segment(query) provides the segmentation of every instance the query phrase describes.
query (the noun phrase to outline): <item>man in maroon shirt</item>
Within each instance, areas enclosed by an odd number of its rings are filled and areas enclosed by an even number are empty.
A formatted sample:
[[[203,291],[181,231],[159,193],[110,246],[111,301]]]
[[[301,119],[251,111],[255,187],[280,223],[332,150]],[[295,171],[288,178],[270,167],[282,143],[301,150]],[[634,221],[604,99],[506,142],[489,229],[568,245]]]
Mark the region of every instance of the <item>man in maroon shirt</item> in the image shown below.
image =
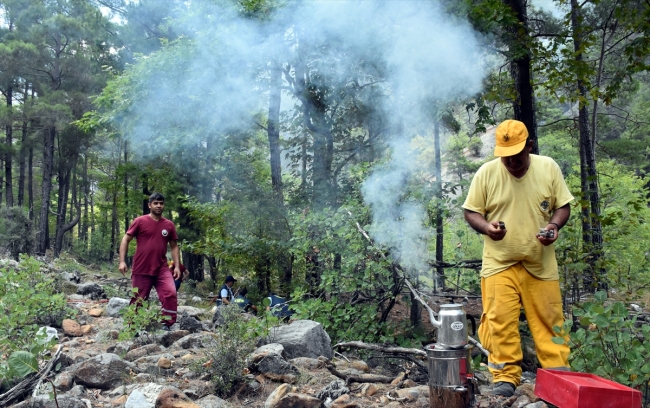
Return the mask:
[[[149,199],[150,214],[138,217],[134,220],[121,241],[119,270],[124,276],[128,270],[125,259],[130,241],[135,237],[137,242],[132,268],[132,286],[138,289],[137,296],[131,299],[131,304],[136,303],[138,299],[147,300],[152,287],[154,287],[162,304],[163,315],[170,316],[170,320],[165,320],[163,328],[167,330],[176,321],[177,313],[177,295],[174,280],[180,278],[181,272],[179,268],[180,262],[180,255],[177,243],[178,238],[174,224],[162,216],[164,208],[164,196],[159,193],[153,193]],[[172,273],[167,263],[166,253],[168,243],[170,248],[173,261],[175,266]]]

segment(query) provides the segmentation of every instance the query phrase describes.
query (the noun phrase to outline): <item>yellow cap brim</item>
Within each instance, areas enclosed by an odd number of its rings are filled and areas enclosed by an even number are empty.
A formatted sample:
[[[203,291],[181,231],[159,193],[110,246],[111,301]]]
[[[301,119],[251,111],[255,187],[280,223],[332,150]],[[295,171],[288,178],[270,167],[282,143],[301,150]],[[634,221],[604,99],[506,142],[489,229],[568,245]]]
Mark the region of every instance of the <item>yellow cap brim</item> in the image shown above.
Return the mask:
[[[524,148],[526,144],[526,138],[523,141],[517,144],[510,146],[505,147],[501,146],[495,145],[494,156],[499,157],[506,157],[515,155],[521,152]]]

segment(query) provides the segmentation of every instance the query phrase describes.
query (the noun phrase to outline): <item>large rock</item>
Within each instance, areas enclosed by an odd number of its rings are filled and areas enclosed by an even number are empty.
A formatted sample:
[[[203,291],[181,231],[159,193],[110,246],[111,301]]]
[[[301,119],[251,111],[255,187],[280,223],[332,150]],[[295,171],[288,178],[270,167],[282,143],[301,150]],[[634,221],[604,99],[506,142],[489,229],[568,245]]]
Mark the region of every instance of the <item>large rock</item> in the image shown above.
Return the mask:
[[[272,328],[268,337],[263,342],[263,344],[278,343],[283,346],[288,359],[300,357],[318,358],[320,355],[330,359],[334,356],[331,346],[331,341],[321,324],[310,320],[297,320],[288,325],[284,325]]]
[[[196,333],[203,330],[203,326],[200,321],[193,317],[186,314],[182,314],[179,320],[179,325],[181,330],[186,330],[192,333]]]
[[[125,404],[125,408],[154,408],[154,403],[148,402],[145,396],[142,391],[135,389],[129,396]]]
[[[115,354],[105,353],[92,358],[72,367],[70,371],[74,372],[75,383],[91,388],[110,389],[119,386],[128,378],[129,371],[140,372],[135,365],[125,361]]]
[[[105,296],[103,288],[99,284],[92,282],[87,282],[79,285],[77,290],[77,294],[90,297],[92,299],[99,299]]]
[[[79,398],[67,395],[58,395],[56,402],[47,395],[41,395],[11,406],[14,408],[55,408],[59,407],[72,408],[87,408],[86,403]]]
[[[231,406],[228,402],[214,395],[208,395],[194,402],[202,408],[227,408]]]
[[[212,315],[212,311],[205,309],[191,306],[181,305],[177,306],[177,312],[180,316],[180,314],[186,314],[189,316],[196,318],[200,320],[201,317],[205,317],[207,318]]]
[[[277,402],[279,403],[270,408],[320,408],[324,407],[323,402],[317,398],[308,395],[296,393],[289,393]]]
[[[149,344],[134,349],[127,352],[125,356],[124,355],[124,360],[129,361],[134,361],[144,356],[152,354],[158,353],[164,350],[164,348],[157,344]]]
[[[105,311],[107,316],[112,317],[120,317],[120,311],[124,308],[128,306],[130,302],[130,300],[114,297],[109,300]]]
[[[287,384],[283,384],[278,387],[268,396],[266,402],[265,400],[264,408],[274,408],[278,404],[281,399],[292,391],[293,387]]]

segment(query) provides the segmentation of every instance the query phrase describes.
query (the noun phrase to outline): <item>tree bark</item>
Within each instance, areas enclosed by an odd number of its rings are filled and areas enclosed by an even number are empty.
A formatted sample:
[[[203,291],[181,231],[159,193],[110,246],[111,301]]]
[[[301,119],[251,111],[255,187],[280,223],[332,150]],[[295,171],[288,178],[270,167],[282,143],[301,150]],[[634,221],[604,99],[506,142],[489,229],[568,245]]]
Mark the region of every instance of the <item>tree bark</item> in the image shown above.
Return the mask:
[[[13,116],[11,111],[13,99],[13,88],[10,84],[7,89],[6,97],[9,116],[8,124],[6,126],[6,142],[5,165],[5,189],[6,193],[5,195],[7,207],[13,207],[13,178],[12,173],[13,139]]]
[[[275,62],[271,62],[270,79],[269,104],[267,131],[270,150],[271,178],[272,187],[279,205],[283,205],[283,191],[281,167],[280,136],[280,131],[279,127],[280,123],[281,87],[281,78],[282,72]]]
[[[27,150],[28,136],[28,130],[27,132],[28,122],[25,120],[23,120],[21,130],[21,147],[19,153],[19,168],[18,191],[18,206],[23,206],[24,202],[24,192],[26,172],[25,165],[26,154]],[[26,98],[26,92],[25,95]]]
[[[124,230],[127,231],[129,226],[129,210],[128,187],[128,173],[127,169],[128,159],[128,141],[124,139],[124,163],[125,167],[124,172]]]
[[[444,251],[444,239],[443,208],[438,201],[435,210],[436,247],[435,250],[436,261],[438,265],[436,268],[436,276],[433,277],[434,289],[437,289],[437,285],[439,282],[441,288],[445,288],[445,280],[444,269],[441,265],[444,261],[443,257]],[[435,187],[436,191],[439,195],[439,199],[442,199],[442,182],[441,159],[440,130],[439,118],[434,119],[434,145],[435,167],[435,174],[436,180]]]
[[[533,144],[533,148],[532,153],[539,154],[535,108],[535,102],[532,73],[531,64],[531,56],[527,44],[530,40],[529,35],[527,14],[526,7],[526,0],[504,0],[512,9],[521,25],[513,27],[513,31],[514,38],[511,47],[515,49],[515,53],[516,57],[511,61],[510,70],[514,83],[516,92],[516,96],[513,102],[514,118],[524,123],[529,132],[529,136]]]
[[[54,148],[56,129],[54,125],[46,126],[44,133],[43,167],[42,190],[41,198],[42,200],[39,218],[39,225],[37,247],[37,254],[44,255],[49,246],[49,231],[48,224],[50,204],[50,195],[52,188],[52,180],[54,160]]]
[[[34,210],[33,187],[33,149],[34,148],[30,147],[28,157],[28,169],[27,167],[28,175],[28,184],[27,188],[28,196],[28,211],[29,219],[33,221],[34,217]]]
[[[66,219],[68,196],[70,181],[71,169],[66,163],[60,163],[58,178],[59,182],[57,208],[54,253],[55,259],[61,253],[63,241],[63,234],[61,231],[66,223]]]
[[[595,158],[589,126],[589,114],[587,106],[588,95],[584,79],[578,73],[577,84],[579,99],[578,121],[580,138],[581,182],[583,192],[590,203],[588,211],[583,206],[583,236],[590,235],[584,242],[590,253],[588,260],[589,270],[584,282],[585,288],[591,292],[601,289],[606,290],[607,286],[605,271],[599,265],[602,254],[602,228],[600,220],[600,198]],[[579,7],[577,0],[571,0],[571,19],[575,56],[577,63],[581,64],[583,60],[582,49],[582,34],[583,30]]]

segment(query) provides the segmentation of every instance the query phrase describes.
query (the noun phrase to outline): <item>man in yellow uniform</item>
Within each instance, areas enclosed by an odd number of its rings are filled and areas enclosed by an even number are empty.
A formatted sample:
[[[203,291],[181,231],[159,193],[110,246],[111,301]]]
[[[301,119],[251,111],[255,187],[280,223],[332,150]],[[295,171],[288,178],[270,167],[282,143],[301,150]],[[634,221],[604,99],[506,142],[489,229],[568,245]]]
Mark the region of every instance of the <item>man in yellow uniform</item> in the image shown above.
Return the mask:
[[[525,125],[520,121],[506,120],[496,128],[496,145],[494,154],[498,158],[482,165],[473,178],[466,201],[463,205],[465,219],[473,229],[484,235],[481,277],[483,312],[478,334],[483,345],[489,352],[488,367],[494,378],[493,395],[511,396],[520,382],[522,354],[518,324],[521,307],[525,310],[526,318],[535,343],[538,360],[543,368],[568,369],[569,346],[552,343],[553,326],[561,326],[563,322],[562,304],[557,263],[553,244],[559,236],[559,231],[566,223],[570,215],[569,203],[574,199],[567,187],[559,167],[551,158],[531,154],[532,148]],[[541,235],[541,229],[550,232]]]

